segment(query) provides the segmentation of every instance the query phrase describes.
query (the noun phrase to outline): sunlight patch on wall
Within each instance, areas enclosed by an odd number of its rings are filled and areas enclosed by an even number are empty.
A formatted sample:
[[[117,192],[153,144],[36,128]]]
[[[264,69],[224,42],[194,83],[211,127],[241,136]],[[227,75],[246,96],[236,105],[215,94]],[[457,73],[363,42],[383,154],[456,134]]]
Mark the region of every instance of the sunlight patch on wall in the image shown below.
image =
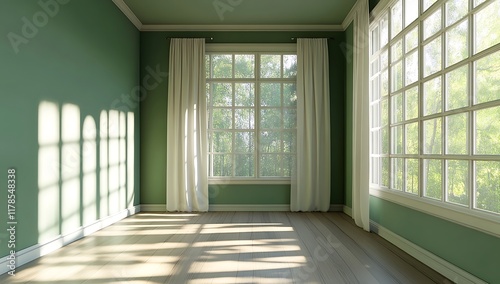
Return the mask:
[[[82,134],[83,142],[82,152],[83,180],[83,226],[88,225],[97,220],[97,201],[96,197],[97,193],[97,165],[96,132],[96,125],[95,121],[91,116],[87,116],[84,121]]]

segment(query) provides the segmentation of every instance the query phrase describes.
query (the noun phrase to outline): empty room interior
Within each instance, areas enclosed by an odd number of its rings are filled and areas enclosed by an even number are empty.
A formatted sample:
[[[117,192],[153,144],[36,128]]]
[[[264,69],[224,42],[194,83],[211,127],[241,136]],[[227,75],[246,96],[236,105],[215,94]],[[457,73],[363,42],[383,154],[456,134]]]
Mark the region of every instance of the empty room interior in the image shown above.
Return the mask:
[[[500,0],[3,0],[0,4],[0,130],[0,283],[465,283],[500,283]]]

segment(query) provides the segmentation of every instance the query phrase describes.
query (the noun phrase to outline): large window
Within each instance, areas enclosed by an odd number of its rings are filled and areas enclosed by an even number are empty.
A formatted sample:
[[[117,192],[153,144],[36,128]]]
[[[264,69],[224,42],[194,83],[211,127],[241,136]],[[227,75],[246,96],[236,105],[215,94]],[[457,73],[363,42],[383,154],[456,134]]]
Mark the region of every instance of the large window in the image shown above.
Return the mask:
[[[294,144],[296,129],[296,73],[297,61],[296,54],[289,49],[284,51],[251,51],[259,48],[237,46],[238,52],[231,51],[234,47],[211,51],[207,46],[206,65],[207,91],[207,101],[209,117],[209,177],[238,180],[275,179],[289,179],[295,155]]]
[[[500,0],[400,0],[392,2],[371,24],[370,76],[371,116],[371,188],[383,189],[434,203],[475,212],[500,213]]]

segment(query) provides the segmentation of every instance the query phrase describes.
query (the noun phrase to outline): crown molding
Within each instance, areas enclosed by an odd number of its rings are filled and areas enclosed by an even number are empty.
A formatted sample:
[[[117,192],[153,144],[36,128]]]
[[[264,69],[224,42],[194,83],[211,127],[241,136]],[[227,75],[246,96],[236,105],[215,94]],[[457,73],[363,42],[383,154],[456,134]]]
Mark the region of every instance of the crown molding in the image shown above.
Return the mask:
[[[134,25],[140,32],[142,29],[143,24],[142,23],[137,17],[135,14],[123,0],[112,0],[115,4],[122,12]]]
[[[141,31],[344,31],[341,25],[142,25]]]
[[[366,1],[364,0],[358,0],[353,6],[343,21],[341,26],[344,32],[349,26],[354,19],[354,17],[358,8],[358,3],[359,5],[360,1]]]

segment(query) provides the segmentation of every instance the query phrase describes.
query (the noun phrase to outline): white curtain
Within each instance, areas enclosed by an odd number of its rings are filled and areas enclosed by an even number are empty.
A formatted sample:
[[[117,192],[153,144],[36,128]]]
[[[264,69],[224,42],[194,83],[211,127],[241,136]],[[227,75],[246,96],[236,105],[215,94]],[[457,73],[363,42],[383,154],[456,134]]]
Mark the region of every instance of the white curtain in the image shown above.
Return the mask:
[[[366,231],[370,231],[369,216],[369,112],[369,37],[369,15],[368,0],[359,0],[357,4],[357,8],[353,23],[354,33],[353,73],[353,108],[352,173],[352,212],[355,223]]]
[[[331,188],[330,184],[331,168],[330,159],[330,107],[328,45],[326,39],[298,39],[297,44],[297,132],[296,146],[297,156],[291,190],[291,211],[328,211],[330,204],[330,194]]]
[[[170,46],[167,118],[167,162],[166,171],[167,211],[208,211],[207,145],[206,95],[204,62],[205,50],[205,39],[171,39]]]

